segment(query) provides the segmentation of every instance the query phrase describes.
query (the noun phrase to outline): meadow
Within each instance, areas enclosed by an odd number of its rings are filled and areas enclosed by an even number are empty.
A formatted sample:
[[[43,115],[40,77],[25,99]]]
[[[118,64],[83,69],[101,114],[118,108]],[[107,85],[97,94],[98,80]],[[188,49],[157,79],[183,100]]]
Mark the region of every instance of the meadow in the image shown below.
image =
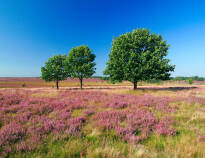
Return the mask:
[[[0,77],[0,88],[55,88],[56,84],[55,82],[46,82],[39,77]],[[103,80],[99,78],[90,78],[86,79],[87,78],[83,79],[83,86],[86,88],[107,88],[111,87],[115,88],[124,87],[130,88],[131,85],[131,88],[133,84],[129,82],[125,81],[118,83],[113,84],[105,80]],[[138,85],[141,86],[186,86],[188,85],[187,81],[162,81],[158,82],[153,82],[155,83],[149,82],[139,82]],[[80,84],[78,79],[77,79],[67,78],[69,79],[59,82],[59,85],[62,89],[62,87],[69,88],[79,88]],[[204,85],[205,83],[205,81],[194,81],[194,85]]]
[[[3,78],[0,83],[8,82],[7,87],[1,87],[0,92],[0,157],[36,157],[40,158],[51,157],[79,157],[96,158],[100,157],[104,158],[114,157],[118,158],[147,157],[153,158],[158,157],[205,157],[205,87],[199,83],[193,85],[189,85],[185,82],[167,82],[152,84],[142,82],[137,90],[132,90],[132,85],[126,82],[116,85],[97,79],[84,80],[85,90],[75,89],[71,88],[79,85],[76,80],[62,82],[60,90],[52,89],[52,83],[46,83],[37,78],[13,80]],[[22,82],[27,85],[22,87]]]

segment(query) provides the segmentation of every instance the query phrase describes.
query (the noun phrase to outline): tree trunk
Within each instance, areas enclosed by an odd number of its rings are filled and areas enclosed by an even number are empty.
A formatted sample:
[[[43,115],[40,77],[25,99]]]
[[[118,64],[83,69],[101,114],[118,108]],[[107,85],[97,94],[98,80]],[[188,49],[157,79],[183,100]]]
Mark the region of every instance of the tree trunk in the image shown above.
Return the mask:
[[[59,89],[58,80],[56,80],[56,85],[57,91]]]
[[[137,88],[137,82],[135,82],[133,83],[134,87],[134,90],[138,89]]]
[[[80,78],[80,88],[82,91],[82,84],[83,80],[84,79]]]

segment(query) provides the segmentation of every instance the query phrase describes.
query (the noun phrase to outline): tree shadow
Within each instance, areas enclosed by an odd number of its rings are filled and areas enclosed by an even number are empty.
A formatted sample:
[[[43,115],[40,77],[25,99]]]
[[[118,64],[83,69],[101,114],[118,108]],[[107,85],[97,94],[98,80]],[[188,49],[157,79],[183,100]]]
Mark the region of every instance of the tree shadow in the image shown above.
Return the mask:
[[[195,86],[189,87],[184,87],[186,86],[182,87],[140,87],[136,89],[141,90],[145,90],[160,91],[164,91],[162,90],[167,91],[176,91],[189,90],[199,88]]]
[[[129,89],[127,88],[131,89],[127,86],[122,87],[124,86],[117,87],[115,86],[105,87],[101,86],[103,87],[84,87],[81,89],[79,88],[81,87],[77,88],[79,87],[67,87],[63,89],[66,90],[102,90],[115,89]]]
[[[185,86],[181,87],[183,86],[178,87],[180,86],[172,87],[174,86],[170,87],[151,87],[147,86],[149,87],[139,87],[135,90],[137,91],[138,90],[148,91],[146,90],[157,91],[176,91],[189,90],[199,88],[195,86],[187,87]],[[101,86],[103,87],[84,87],[82,90],[107,90],[111,89],[109,90],[113,89],[111,90],[124,89],[128,89],[133,90],[132,87],[133,86],[115,86],[105,87]],[[67,87],[63,89],[66,90],[81,90],[80,88],[81,87],[77,88],[79,87]]]

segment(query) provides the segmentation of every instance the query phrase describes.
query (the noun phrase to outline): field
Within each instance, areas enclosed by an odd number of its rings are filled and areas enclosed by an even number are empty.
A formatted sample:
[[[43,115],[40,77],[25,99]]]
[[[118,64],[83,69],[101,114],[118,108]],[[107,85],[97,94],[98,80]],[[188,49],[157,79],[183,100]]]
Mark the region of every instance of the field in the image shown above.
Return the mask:
[[[115,85],[99,79],[86,79],[84,85],[85,89],[83,90],[76,88],[79,84],[77,80],[68,79],[60,84],[60,90],[53,89],[54,83],[46,83],[37,78],[0,78],[0,157],[36,157],[41,158],[68,157],[85,157],[90,158],[107,157],[109,158],[114,157],[118,158],[147,157],[153,158],[160,157],[205,157],[205,86],[201,83],[196,83],[193,85],[189,85],[185,82],[167,82],[151,84],[149,83],[139,83],[139,89],[133,91],[130,83],[126,82]]]
[[[56,87],[55,82],[46,82],[42,80],[38,77],[27,77],[23,78],[9,77],[0,77],[0,88],[46,88],[52,88]],[[124,82],[120,83],[112,84],[104,80],[102,80],[98,78],[90,78],[88,79],[84,79],[83,82],[83,86],[86,88],[104,88],[102,89],[109,88],[115,88],[124,87],[129,88],[127,87],[132,87],[132,84],[129,82]],[[140,82],[137,84],[140,86],[165,86],[187,86],[187,82],[185,81],[165,81],[163,82],[157,82],[153,84],[154,83]],[[69,89],[75,88],[79,88],[80,84],[78,79],[74,79],[68,78],[67,80],[59,82],[59,86],[62,87],[71,88]],[[194,85],[205,85],[205,81],[194,81]]]

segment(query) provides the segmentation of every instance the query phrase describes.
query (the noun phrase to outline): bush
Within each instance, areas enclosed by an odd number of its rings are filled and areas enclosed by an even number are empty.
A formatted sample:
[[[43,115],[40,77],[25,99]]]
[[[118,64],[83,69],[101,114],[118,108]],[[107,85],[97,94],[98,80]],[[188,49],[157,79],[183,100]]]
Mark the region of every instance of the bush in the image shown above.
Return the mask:
[[[20,86],[25,87],[26,87],[26,83],[24,83]]]
[[[193,84],[193,79],[191,78],[189,78],[188,81],[189,84]]]

